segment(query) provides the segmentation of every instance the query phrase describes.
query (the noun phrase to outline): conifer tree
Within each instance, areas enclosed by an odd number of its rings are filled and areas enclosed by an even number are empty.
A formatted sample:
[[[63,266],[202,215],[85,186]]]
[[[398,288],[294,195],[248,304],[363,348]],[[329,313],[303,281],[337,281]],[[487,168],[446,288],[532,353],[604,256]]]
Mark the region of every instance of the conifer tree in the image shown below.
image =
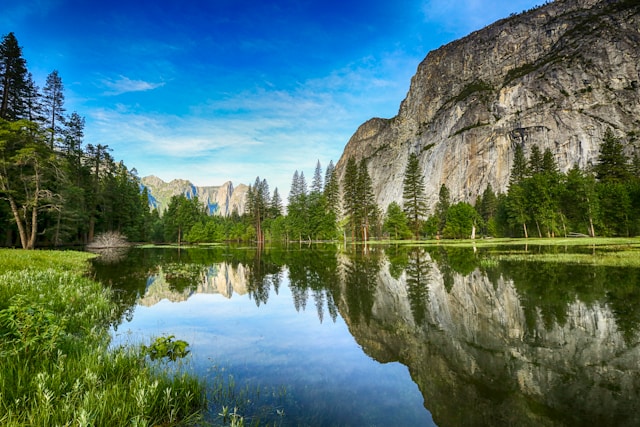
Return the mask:
[[[626,182],[630,177],[630,166],[627,158],[624,152],[624,148],[619,138],[615,137],[611,129],[607,129],[605,133],[596,164],[594,168],[596,174],[596,178],[601,182]]]
[[[438,228],[437,232],[441,235],[446,225],[447,215],[450,205],[450,193],[448,189],[445,184],[442,184],[439,191],[439,198],[435,208],[435,215],[437,219],[438,223]]]
[[[319,160],[318,159],[314,173],[313,180],[312,178],[311,193],[314,194],[321,194],[323,191],[323,187],[322,170],[321,165]]]
[[[283,211],[282,200],[279,194],[277,186],[274,190],[271,201],[269,206],[271,218],[277,218],[281,216]]]
[[[521,182],[526,178],[527,174],[527,161],[523,149],[521,145],[516,145],[514,150],[514,154],[513,163],[510,175],[509,182],[510,185],[517,184]]]
[[[27,74],[26,61],[22,56],[22,49],[19,45],[14,33],[11,32],[4,36],[0,45],[0,119],[12,121],[22,118],[27,118],[24,114],[23,96],[27,83]]]
[[[335,170],[335,166],[331,160],[325,172],[325,180],[324,193],[327,203],[328,208],[333,212],[336,217],[340,214],[340,189],[337,174]]]
[[[403,200],[404,210],[415,238],[419,239],[423,219],[427,214],[427,202],[425,192],[424,177],[420,169],[418,156],[412,152],[409,157],[405,172],[403,184]]]
[[[342,183],[343,205],[345,213],[349,220],[349,225],[352,238],[354,240],[357,233],[357,224],[359,224],[359,215],[360,210],[358,192],[358,167],[354,158],[350,157],[347,161],[345,168],[345,172]]]
[[[64,122],[64,89],[61,77],[56,69],[47,76],[46,84],[43,90],[43,108],[48,131],[50,132],[50,147],[53,148],[57,137],[61,131],[61,127]]]
[[[373,191],[372,183],[365,160],[364,158],[360,161],[358,169],[357,192],[359,201],[359,208],[357,216],[359,220],[358,224],[362,224],[362,240],[369,240],[373,232],[379,228],[380,216]]]

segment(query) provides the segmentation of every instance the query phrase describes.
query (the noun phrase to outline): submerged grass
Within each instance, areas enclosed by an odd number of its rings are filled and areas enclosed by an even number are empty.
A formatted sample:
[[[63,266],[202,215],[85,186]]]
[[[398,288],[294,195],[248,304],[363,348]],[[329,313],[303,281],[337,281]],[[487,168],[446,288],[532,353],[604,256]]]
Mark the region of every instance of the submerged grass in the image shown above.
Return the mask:
[[[88,254],[71,252],[0,250],[0,426],[95,425],[131,425],[140,426],[197,424],[205,404],[204,385],[195,377],[149,362],[140,347],[124,347],[109,349],[109,326],[117,312],[109,290],[86,277]]]

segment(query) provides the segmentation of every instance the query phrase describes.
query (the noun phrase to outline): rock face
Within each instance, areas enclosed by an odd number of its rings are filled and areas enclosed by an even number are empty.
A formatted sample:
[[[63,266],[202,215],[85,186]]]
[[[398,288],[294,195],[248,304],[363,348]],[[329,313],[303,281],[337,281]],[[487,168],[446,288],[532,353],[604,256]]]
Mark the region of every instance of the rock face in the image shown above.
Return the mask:
[[[378,204],[384,210],[392,200],[401,203],[404,173],[409,153],[418,153],[431,205],[435,205],[440,184],[447,184],[453,201],[473,201],[490,183],[495,191],[506,191],[515,145],[521,144],[527,157],[533,145],[553,151],[560,170],[567,171],[576,164],[585,169],[596,159],[605,130],[610,127],[632,152],[640,131],[640,3],[632,0],[557,0],[534,10],[502,20],[429,53],[419,66],[397,116],[391,119],[375,118],[363,124],[350,139],[336,168],[341,178],[348,158],[366,159]]]
[[[230,181],[226,182],[221,186],[211,186],[199,187],[186,180],[174,180],[168,183],[155,176],[148,176],[141,179],[142,184],[148,189],[149,195],[149,203],[152,208],[157,208],[161,214],[166,210],[172,196],[183,194],[190,199],[196,196],[205,206],[210,215],[214,215],[229,216],[235,210],[240,214],[244,213],[245,202],[245,198],[248,187],[242,183],[235,187]]]

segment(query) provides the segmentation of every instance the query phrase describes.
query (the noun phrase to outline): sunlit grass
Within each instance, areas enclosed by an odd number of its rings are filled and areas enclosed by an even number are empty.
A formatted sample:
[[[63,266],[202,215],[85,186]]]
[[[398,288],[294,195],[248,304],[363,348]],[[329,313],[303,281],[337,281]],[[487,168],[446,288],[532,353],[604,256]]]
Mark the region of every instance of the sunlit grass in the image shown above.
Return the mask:
[[[84,276],[88,267],[86,261],[91,255],[74,252],[0,250],[0,426],[96,425],[133,425],[140,426],[194,424],[199,422],[204,404],[203,384],[194,377],[149,362],[140,347],[124,347],[109,349],[109,326],[117,312],[108,289]]]
[[[577,264],[612,267],[627,267],[640,268],[640,248],[636,247],[627,249],[595,250],[592,254],[582,253],[515,253],[509,254],[505,253],[495,255],[494,259],[501,260],[525,262],[539,262],[554,263]]]

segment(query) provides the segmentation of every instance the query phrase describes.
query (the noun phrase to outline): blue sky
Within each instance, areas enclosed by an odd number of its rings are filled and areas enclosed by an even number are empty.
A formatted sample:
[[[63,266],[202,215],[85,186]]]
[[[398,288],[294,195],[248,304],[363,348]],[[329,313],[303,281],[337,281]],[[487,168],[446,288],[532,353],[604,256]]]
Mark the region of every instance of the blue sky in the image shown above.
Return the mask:
[[[114,158],[137,170],[140,176],[155,174],[166,181],[181,177],[199,185],[219,185],[227,181],[250,184],[260,175],[286,199],[295,169],[304,172],[309,184],[318,159],[324,169],[331,159],[336,164],[346,143],[359,125],[372,117],[394,117],[409,88],[410,80],[426,53],[510,14],[534,7],[542,0],[401,0],[396,2],[376,0],[279,0],[275,1],[209,0],[156,1],[118,0],[99,2],[80,0],[24,0],[0,4],[0,36],[14,31],[30,70],[41,88],[50,72],[57,69],[65,87],[67,114],[76,111],[86,119],[85,143],[110,145]]]

